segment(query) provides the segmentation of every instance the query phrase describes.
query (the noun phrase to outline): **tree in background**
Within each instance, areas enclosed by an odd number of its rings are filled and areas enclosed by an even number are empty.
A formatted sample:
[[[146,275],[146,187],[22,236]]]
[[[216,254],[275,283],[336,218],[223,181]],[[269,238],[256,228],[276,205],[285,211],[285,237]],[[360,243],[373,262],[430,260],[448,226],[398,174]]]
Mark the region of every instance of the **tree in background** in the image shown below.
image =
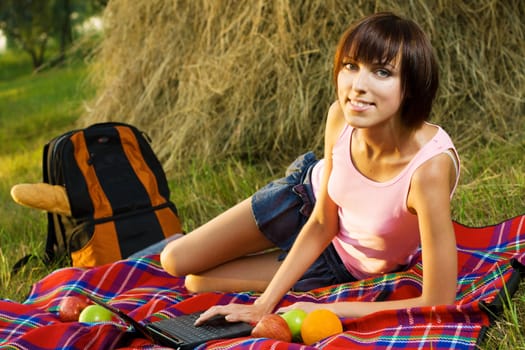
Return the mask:
[[[59,39],[59,53],[58,60],[61,61],[65,59],[66,53],[67,48],[72,44],[73,40],[73,32],[72,28],[71,19],[72,11],[71,0],[60,0],[55,3],[55,13],[57,18],[57,22],[54,26],[55,32]]]
[[[30,55],[35,69],[41,66],[44,61],[44,57],[51,30],[52,17],[50,3],[52,0],[41,0],[37,1],[25,0],[5,0],[0,3],[0,27],[8,38],[14,42]]]
[[[54,42],[58,48],[58,55],[50,62],[54,65],[64,61],[68,49],[72,44],[75,38],[74,27],[75,23],[80,23],[90,16],[100,12],[107,3],[107,0],[93,0],[89,1],[77,0],[1,0],[0,5],[0,28],[8,38],[10,42],[14,44],[30,55],[35,70],[41,67],[44,63],[49,43]]]

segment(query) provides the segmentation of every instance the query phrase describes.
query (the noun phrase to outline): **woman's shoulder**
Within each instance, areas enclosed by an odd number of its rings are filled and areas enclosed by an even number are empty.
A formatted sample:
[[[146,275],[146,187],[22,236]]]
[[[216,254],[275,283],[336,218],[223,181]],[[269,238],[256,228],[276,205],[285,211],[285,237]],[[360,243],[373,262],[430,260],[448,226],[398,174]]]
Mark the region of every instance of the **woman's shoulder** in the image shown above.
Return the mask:
[[[338,101],[334,101],[331,105],[328,112],[327,119],[326,130],[327,136],[338,138],[341,132],[347,123],[346,124],[344,116],[340,105]]]
[[[427,136],[429,140],[420,151],[418,161],[413,164],[414,170],[411,182],[413,188],[420,188],[424,189],[433,187],[440,183],[444,185],[443,188],[452,191],[456,187],[459,174],[459,157],[452,141],[449,135],[443,128],[438,125],[426,123]]]
[[[332,121],[343,118],[343,112],[340,105],[338,101],[334,101],[330,106],[328,111],[328,115],[327,117],[329,122]]]
[[[423,123],[423,129],[427,131],[427,133],[432,136],[428,138],[431,139],[446,140],[452,143],[453,142],[450,136],[446,130],[441,126],[437,124],[431,123],[427,121]]]
[[[324,136],[324,158],[328,160],[331,159],[332,151],[333,147],[337,142],[346,124],[343,112],[337,100],[330,105],[327,115]]]

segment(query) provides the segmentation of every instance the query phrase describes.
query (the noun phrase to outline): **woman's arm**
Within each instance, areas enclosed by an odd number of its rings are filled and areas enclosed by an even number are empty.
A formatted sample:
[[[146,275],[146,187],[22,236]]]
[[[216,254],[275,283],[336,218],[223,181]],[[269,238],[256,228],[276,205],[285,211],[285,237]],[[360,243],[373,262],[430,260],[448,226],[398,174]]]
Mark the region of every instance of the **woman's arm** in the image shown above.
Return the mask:
[[[332,153],[333,145],[337,139],[344,124],[338,103],[333,103],[328,113],[325,133],[324,156],[324,165],[321,183],[317,193],[316,202],[312,213],[280,268],[266,290],[254,304],[262,306],[267,312],[271,312],[275,306],[312,263],[317,259],[336,234],[338,230],[337,206],[328,195],[328,181],[332,167]]]
[[[423,269],[423,290],[420,296],[403,300],[376,302],[344,302],[328,304],[298,303],[280,310],[285,311],[292,308],[301,308],[308,312],[319,307],[328,308],[343,317],[358,317],[382,310],[448,304],[454,304],[457,285],[457,253],[455,235],[453,228],[450,211],[450,195],[455,179],[455,168],[449,156],[443,154],[435,157],[424,163],[416,172],[413,177],[407,204],[418,216],[421,238]]]
[[[424,305],[452,304],[455,300],[457,285],[457,252],[455,234],[451,218],[450,195],[456,181],[456,168],[450,157],[445,154],[441,154],[425,162],[414,175],[408,200],[408,205],[417,213],[420,228],[423,266],[423,290],[421,298]]]
[[[325,135],[324,169],[320,187],[317,193],[316,203],[311,215],[299,234],[290,251],[263,294],[251,305],[230,304],[223,306],[214,306],[201,315],[196,324],[202,323],[207,319],[217,314],[226,315],[227,321],[235,321],[256,322],[265,314],[272,312],[277,304],[329,244],[337,232],[338,224],[337,207],[329,197],[327,191],[327,185],[332,163],[332,147],[344,124],[338,105],[334,103],[328,112]]]

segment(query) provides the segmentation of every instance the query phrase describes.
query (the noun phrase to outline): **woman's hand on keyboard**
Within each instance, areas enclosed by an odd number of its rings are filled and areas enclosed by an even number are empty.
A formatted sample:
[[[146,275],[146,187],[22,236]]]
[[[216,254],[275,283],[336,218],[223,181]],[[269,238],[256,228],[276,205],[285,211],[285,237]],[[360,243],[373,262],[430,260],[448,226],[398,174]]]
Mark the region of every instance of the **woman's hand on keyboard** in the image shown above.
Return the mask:
[[[208,320],[217,315],[223,315],[228,322],[238,322],[242,321],[247,323],[254,324],[258,322],[265,314],[270,313],[266,309],[259,305],[233,304],[231,304],[214,306],[204,312],[200,316],[195,322],[196,326],[204,324]]]

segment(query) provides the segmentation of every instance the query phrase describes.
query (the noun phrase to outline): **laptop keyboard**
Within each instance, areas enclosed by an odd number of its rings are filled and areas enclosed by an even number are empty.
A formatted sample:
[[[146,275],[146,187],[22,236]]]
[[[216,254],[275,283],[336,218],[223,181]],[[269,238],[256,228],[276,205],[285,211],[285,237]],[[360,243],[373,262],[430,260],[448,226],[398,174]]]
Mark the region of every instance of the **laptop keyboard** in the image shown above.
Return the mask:
[[[194,314],[185,315],[174,318],[158,321],[154,323],[156,328],[160,329],[167,333],[175,334],[183,340],[189,340],[193,341],[198,340],[204,340],[204,341],[231,336],[232,329],[236,328],[237,324],[228,322],[222,317],[212,318],[204,324],[198,327],[194,326],[195,320],[199,317],[199,313]]]

